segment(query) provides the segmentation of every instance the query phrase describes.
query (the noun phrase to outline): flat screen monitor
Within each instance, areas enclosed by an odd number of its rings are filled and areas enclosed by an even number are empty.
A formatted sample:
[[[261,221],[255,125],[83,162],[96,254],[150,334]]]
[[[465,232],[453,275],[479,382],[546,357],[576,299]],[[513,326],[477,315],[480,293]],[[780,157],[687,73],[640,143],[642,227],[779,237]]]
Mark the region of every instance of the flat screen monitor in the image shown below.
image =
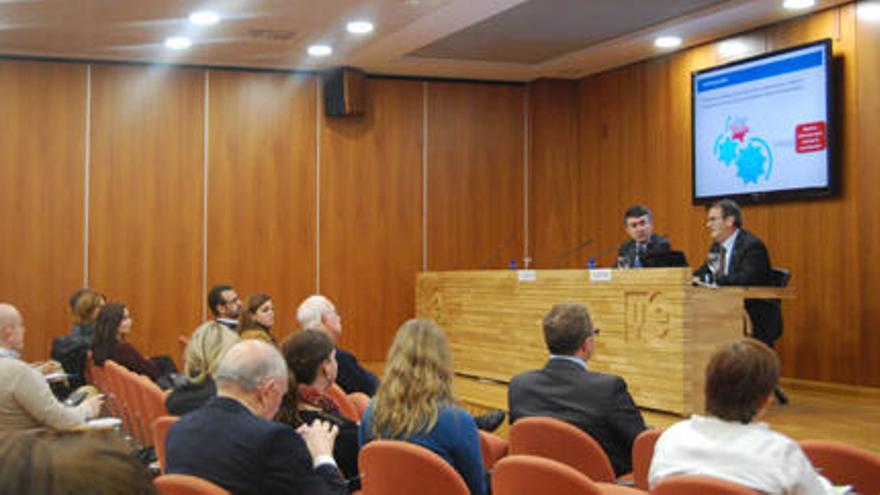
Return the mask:
[[[832,115],[832,56],[830,39],[807,44],[692,73],[693,163],[693,203],[706,204],[722,198],[729,198],[748,203],[831,195],[835,193],[834,160],[834,129]]]

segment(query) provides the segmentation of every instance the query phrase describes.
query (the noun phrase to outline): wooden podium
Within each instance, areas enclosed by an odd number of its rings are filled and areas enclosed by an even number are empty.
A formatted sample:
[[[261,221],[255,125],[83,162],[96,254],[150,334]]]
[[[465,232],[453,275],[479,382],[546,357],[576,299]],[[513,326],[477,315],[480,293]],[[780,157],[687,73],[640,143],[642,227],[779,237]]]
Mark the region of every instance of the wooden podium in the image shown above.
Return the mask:
[[[625,270],[515,270],[427,272],[418,274],[416,288],[416,314],[434,320],[444,329],[451,346],[456,374],[456,390],[458,395],[482,396],[481,405],[506,409],[506,386],[512,376],[524,371],[543,367],[548,357],[541,326],[542,317],[555,303],[578,302],[588,306],[594,325],[602,331],[596,338],[596,350],[589,364],[591,370],[613,373],[625,378],[635,402],[641,407],[684,415],[703,411],[704,370],[710,355],[719,345],[741,337],[743,333],[743,298],[749,296],[749,289],[691,287],[691,271],[687,267]]]

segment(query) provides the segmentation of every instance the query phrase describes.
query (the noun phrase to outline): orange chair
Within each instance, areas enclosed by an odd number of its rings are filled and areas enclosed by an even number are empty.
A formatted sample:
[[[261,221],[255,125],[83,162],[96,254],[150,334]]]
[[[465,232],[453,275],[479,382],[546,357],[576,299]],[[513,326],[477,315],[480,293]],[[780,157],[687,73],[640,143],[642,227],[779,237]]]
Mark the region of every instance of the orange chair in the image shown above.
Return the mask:
[[[165,473],[166,465],[166,445],[167,435],[170,428],[179,418],[178,416],[160,416],[153,421],[151,425],[151,429],[154,440],[154,446],[157,459],[160,468],[160,472]]]
[[[635,487],[641,490],[649,491],[648,476],[655,445],[663,431],[661,428],[652,428],[644,431],[637,436],[633,443],[632,456],[632,460],[633,476]]]
[[[651,495],[756,495],[758,492],[750,488],[720,479],[707,476],[689,475],[680,475],[666,478],[662,481],[651,491]]]
[[[479,430],[478,432],[480,440],[481,451],[485,470],[490,471],[498,461],[506,456],[508,452],[508,442],[495,434]]]
[[[570,466],[584,474],[594,481],[603,482],[614,482],[616,478],[610,461],[601,446],[595,440],[582,430],[561,420],[547,417],[528,417],[517,420],[510,429],[509,438],[509,454],[514,455],[530,455],[548,458]]]
[[[142,375],[136,375],[136,379],[139,384],[140,397],[142,406],[142,415],[143,423],[147,429],[148,445],[155,445],[155,439],[150,427],[156,419],[162,416],[168,415],[167,409],[165,405],[165,400],[168,394],[162,391],[149,377]]]
[[[154,479],[153,483],[160,495],[229,495],[229,492],[213,483],[198,477],[180,474],[169,474],[162,475]]]
[[[106,360],[103,365],[106,375],[109,400],[115,410],[114,412],[123,422],[123,428],[133,437],[135,432],[132,421],[132,416],[124,382],[123,372],[124,368],[111,360]]]
[[[357,412],[358,420],[362,417],[364,412],[368,406],[370,401],[370,397],[362,392],[352,392],[354,393],[348,394],[348,396],[355,407]]]
[[[492,490],[495,495],[531,495],[541,493],[550,493],[556,495],[634,495],[645,493],[638,490],[608,483],[600,483],[590,480],[587,476],[567,465],[547,458],[525,455],[513,455],[504,458],[497,463],[492,475]]]
[[[361,473],[362,495],[469,495],[470,491],[458,472],[438,455],[425,448],[408,442],[388,440],[375,440],[364,446],[360,451],[358,461]]]
[[[339,385],[334,383],[326,390],[326,394],[339,406],[341,415],[352,421],[357,422],[361,419],[355,404]]]
[[[880,455],[868,451],[843,442],[816,440],[806,440],[799,443],[815,468],[835,485],[852,485],[857,493],[874,494],[880,493]]]

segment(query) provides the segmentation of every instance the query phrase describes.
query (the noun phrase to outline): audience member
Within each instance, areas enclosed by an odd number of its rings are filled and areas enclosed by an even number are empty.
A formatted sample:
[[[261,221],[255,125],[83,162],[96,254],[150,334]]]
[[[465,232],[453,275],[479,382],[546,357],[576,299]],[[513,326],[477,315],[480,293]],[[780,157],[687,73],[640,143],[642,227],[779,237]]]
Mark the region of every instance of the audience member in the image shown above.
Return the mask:
[[[338,341],[342,334],[342,319],[333,303],[323,295],[312,295],[305,299],[297,309],[297,319],[302,329],[310,329],[321,330],[327,334],[336,346],[336,358],[338,365],[338,374],[336,382],[346,393],[361,392],[373,397],[379,384],[379,380],[374,374],[362,367],[355,356],[351,353],[339,348]]]
[[[241,312],[239,329],[239,333],[242,339],[257,339],[276,345],[275,337],[271,334],[271,329],[275,321],[275,312],[273,303],[270,296],[263,294],[255,294],[248,297],[244,305],[244,311]]]
[[[290,371],[296,377],[296,382],[285,397],[278,415],[276,419],[296,427],[303,423],[309,424],[318,419],[330,422],[340,428],[334,449],[334,457],[346,479],[355,479],[358,475],[357,461],[358,451],[358,427],[356,423],[342,416],[338,404],[324,392],[335,382],[338,367],[335,357],[336,352],[333,343],[325,333],[318,330],[302,330],[291,335],[282,343],[281,350]]]
[[[150,475],[140,461],[128,452],[123,443],[79,435],[46,436],[20,433],[0,436],[0,493],[20,495],[59,495],[78,494],[101,495],[151,495],[155,493]]]
[[[208,294],[208,306],[216,322],[234,331],[238,329],[240,312],[242,304],[240,299],[233,287],[225,284],[221,284],[213,287]]]
[[[0,433],[43,427],[48,427],[60,430],[74,427],[99,414],[103,399],[99,394],[86,398],[78,407],[65,407],[55,397],[45,379],[38,371],[20,360],[20,354],[23,349],[26,330],[22,317],[15,307],[6,303],[0,303],[0,383]]]
[[[668,239],[653,232],[653,217],[651,211],[643,205],[636,205],[627,209],[624,215],[624,227],[630,239],[619,246],[617,267],[640,267],[645,265],[646,258],[656,254],[667,252],[671,249]]]
[[[95,332],[92,343],[93,358],[95,365],[102,366],[104,362],[109,359],[136,373],[147,375],[154,381],[174,371],[173,363],[167,356],[145,359],[139,351],[127,341],[132,329],[133,322],[128,309],[123,303],[111,302],[101,308],[97,318]]]
[[[217,396],[202,407],[184,416],[172,426],[167,437],[166,454],[168,472],[194,475],[208,480],[235,494],[293,494],[312,495],[349,493],[332,457],[333,444],[338,431],[336,427],[320,421],[296,429],[271,420],[275,416],[288,389],[289,374],[283,358],[277,349],[261,341],[248,340],[236,344],[225,353],[213,376],[218,388]]]
[[[184,351],[184,381],[175,385],[174,389],[166,399],[166,406],[170,414],[179,416],[199,408],[216,395],[216,388],[213,376],[222,358],[226,351],[241,340],[237,335],[221,325],[206,326],[193,334]]]
[[[835,493],[828,481],[818,475],[797,443],[784,435],[772,431],[767,424],[755,422],[762,418],[773,400],[773,392],[779,378],[779,365],[776,355],[768,346],[754,339],[743,339],[726,345],[712,355],[706,371],[705,390],[707,416],[693,415],[690,419],[677,423],[666,430],[656,443],[648,480],[652,487],[667,476],[686,474],[698,474],[716,477],[752,488],[762,493],[797,495],[830,494]]]
[[[457,405],[452,393],[452,365],[450,353],[442,330],[432,321],[425,319],[410,319],[399,328],[388,354],[384,379],[375,397],[363,415],[359,430],[359,439],[362,446],[374,439],[390,439],[405,440],[425,447],[438,454],[461,474],[472,494],[479,495],[486,493],[487,488],[476,424],[471,416]]]
[[[618,476],[631,471],[631,452],[634,439],[646,426],[627,389],[625,381],[619,376],[589,371],[587,364],[595,349],[595,337],[599,332],[593,325],[586,307],[580,304],[556,304],[543,318],[544,339],[551,355],[543,369],[526,372],[513,377],[508,388],[509,415],[512,423],[523,417],[540,416],[553,417],[578,427],[596,440],[607,454]]]
[[[106,302],[103,296],[91,289],[83,288],[74,292],[70,300],[70,305],[74,320],[71,332],[71,336],[91,339],[95,331],[95,325],[99,311]]]

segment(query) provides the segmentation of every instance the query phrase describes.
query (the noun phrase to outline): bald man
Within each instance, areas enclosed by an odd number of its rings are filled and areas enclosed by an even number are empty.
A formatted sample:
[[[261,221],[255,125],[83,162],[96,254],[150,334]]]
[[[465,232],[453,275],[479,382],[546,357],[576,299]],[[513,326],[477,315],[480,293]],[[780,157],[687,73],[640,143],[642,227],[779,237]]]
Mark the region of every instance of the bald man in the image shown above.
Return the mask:
[[[97,395],[88,398],[76,407],[66,407],[56,399],[42,374],[20,360],[20,354],[24,348],[25,328],[21,314],[12,304],[0,303],[0,377],[4,377],[0,381],[0,433],[47,427],[59,430],[72,428],[99,414],[103,398]]]

